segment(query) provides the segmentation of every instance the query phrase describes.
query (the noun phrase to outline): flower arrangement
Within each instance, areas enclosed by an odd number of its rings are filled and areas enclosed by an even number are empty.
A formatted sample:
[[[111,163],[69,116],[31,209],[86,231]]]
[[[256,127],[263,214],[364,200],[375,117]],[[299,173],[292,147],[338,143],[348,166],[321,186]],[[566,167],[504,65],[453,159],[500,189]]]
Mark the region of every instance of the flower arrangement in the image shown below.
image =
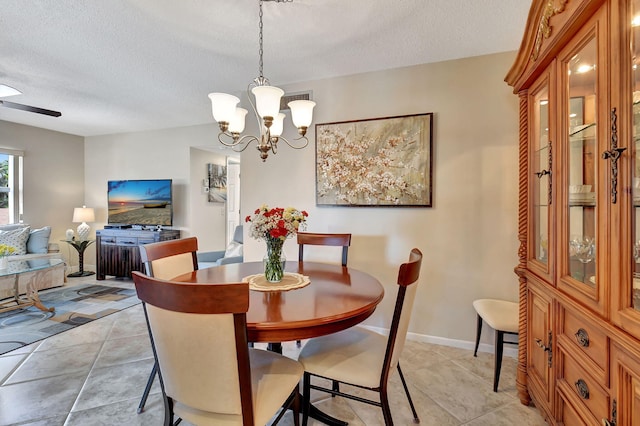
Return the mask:
[[[255,211],[253,217],[247,216],[245,221],[251,223],[250,232],[250,236],[256,239],[263,239],[266,241],[269,239],[280,239],[284,241],[288,237],[296,234],[299,228],[304,229],[308,215],[307,211],[301,211],[292,207],[282,208],[276,207],[270,209],[267,205],[263,205]]]
[[[15,252],[15,248],[12,246],[11,246],[4,244],[0,244],[0,257],[4,257],[12,254]]]
[[[282,208],[270,208],[266,205],[262,205],[261,207],[255,210],[253,217],[247,216],[245,221],[251,223],[250,230],[250,236],[256,239],[265,241],[267,245],[267,254],[264,259],[265,277],[269,282],[277,282],[281,281],[284,275],[284,269],[286,260],[282,254],[282,248],[285,240],[289,237],[296,234],[300,228],[304,229],[308,215],[307,211],[301,211],[292,207]]]

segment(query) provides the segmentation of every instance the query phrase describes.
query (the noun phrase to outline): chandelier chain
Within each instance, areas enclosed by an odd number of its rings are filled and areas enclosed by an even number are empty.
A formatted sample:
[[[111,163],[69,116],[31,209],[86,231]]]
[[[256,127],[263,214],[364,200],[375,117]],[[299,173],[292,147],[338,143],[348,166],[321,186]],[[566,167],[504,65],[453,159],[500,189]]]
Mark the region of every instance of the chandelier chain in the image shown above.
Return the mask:
[[[263,0],[259,0],[259,76],[262,80],[263,76]]]

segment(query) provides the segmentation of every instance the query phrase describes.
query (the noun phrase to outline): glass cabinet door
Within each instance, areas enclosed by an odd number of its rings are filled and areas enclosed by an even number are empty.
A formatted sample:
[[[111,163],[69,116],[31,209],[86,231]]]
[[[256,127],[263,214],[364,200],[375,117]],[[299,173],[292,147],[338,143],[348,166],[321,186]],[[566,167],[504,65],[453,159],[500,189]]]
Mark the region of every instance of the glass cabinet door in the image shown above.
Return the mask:
[[[630,251],[633,257],[631,261],[633,267],[632,282],[626,287],[631,291],[628,295],[628,306],[640,312],[640,229],[639,225],[640,215],[640,69],[637,69],[640,65],[640,0],[632,0],[631,36],[632,78],[632,115],[633,119],[631,132],[632,136],[631,151],[629,157],[631,161],[631,185],[632,189],[631,216],[631,234],[633,238],[632,242],[633,246]]]
[[[530,268],[538,270],[540,274],[548,276],[550,281],[550,260],[554,257],[548,252],[554,247],[550,239],[552,234],[550,217],[552,198],[552,142],[549,134],[550,122],[550,103],[549,74],[545,73],[531,89],[529,102],[532,116],[530,133],[532,154],[532,172],[530,189],[532,201],[531,219],[529,232],[530,238],[529,252]]]
[[[599,39],[598,13],[566,50],[560,61],[563,78],[563,94],[562,111],[564,121],[560,127],[564,133],[560,167],[562,175],[561,191],[563,196],[560,213],[561,223],[561,256],[560,277],[558,287],[602,313],[604,309],[602,290],[598,283],[597,262],[600,245],[605,243],[600,237],[597,225],[599,180],[598,169],[600,159],[598,142],[599,123],[599,111],[608,107],[599,96],[598,90],[600,77],[599,70],[603,68],[599,61],[607,56]]]

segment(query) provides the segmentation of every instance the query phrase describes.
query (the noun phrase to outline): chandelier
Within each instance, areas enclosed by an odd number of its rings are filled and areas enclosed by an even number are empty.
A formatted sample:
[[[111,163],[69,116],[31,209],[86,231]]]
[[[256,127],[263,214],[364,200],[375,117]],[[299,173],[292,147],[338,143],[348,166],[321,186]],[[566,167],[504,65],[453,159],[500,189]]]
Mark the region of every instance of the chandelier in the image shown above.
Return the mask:
[[[287,104],[291,112],[292,121],[300,136],[292,141],[301,141],[296,143],[291,142],[282,136],[285,114],[280,112],[280,104],[284,91],[277,87],[271,86],[268,79],[263,76],[263,1],[288,2],[293,0],[259,0],[259,76],[248,85],[247,95],[260,127],[260,136],[246,135],[241,135],[244,130],[247,110],[237,106],[240,101],[238,97],[223,93],[212,93],[208,95],[212,104],[212,113],[220,128],[218,139],[223,145],[231,147],[238,152],[244,151],[255,140],[262,162],[266,160],[270,152],[276,155],[278,142],[281,140],[294,149],[301,149],[306,147],[309,141],[305,134],[311,122],[315,102],[307,100],[294,100]]]

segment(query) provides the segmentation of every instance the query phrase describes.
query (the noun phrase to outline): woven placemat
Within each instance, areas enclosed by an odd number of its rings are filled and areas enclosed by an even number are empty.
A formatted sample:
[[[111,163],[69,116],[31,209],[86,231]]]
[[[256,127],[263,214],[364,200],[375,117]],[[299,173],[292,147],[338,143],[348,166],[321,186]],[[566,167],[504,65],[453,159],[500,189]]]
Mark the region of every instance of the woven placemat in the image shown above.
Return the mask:
[[[248,282],[250,290],[261,291],[265,292],[268,291],[286,291],[301,288],[311,283],[309,277],[296,273],[285,272],[282,281],[276,283],[267,281],[264,274],[260,274],[250,275],[242,279],[243,282]]]

